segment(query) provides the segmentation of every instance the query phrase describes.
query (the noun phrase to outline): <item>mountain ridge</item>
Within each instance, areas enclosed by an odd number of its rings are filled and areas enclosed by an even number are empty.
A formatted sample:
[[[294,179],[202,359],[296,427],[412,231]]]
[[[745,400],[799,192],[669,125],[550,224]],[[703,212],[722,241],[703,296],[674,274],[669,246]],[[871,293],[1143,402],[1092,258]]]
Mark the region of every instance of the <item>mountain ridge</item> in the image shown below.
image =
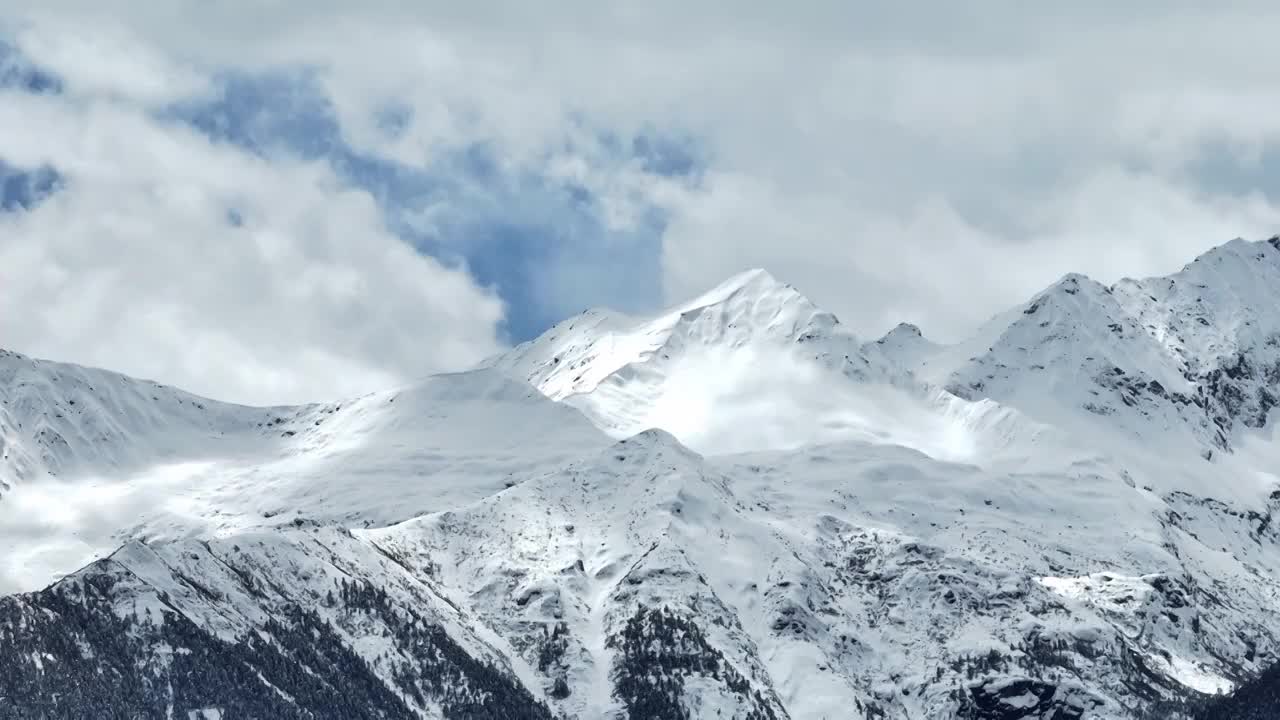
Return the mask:
[[[1280,353],[1268,341],[1280,318],[1280,240],[1227,243],[1166,278],[1122,281],[1108,287],[1071,273],[954,346],[939,346],[905,323],[873,342],[860,339],[796,290],[761,270],[743,272],[698,298],[645,318],[591,310],[470,371],[433,377],[365,397],[295,408],[226,407],[121,376],[7,354],[0,358],[0,425],[9,469],[35,461],[0,494],[0,536],[9,524],[19,563],[27,557],[25,516],[93,504],[45,534],[118,549],[85,565],[65,555],[45,588],[0,599],[0,717],[78,717],[94,706],[159,717],[617,717],[1091,719],[1191,716],[1217,693],[1244,686],[1280,660],[1280,533],[1271,519],[1280,508],[1280,451],[1264,393],[1280,392]],[[84,426],[118,429],[104,439],[74,423],[83,411],[104,416]],[[41,444],[29,433],[48,427],[66,442]]]

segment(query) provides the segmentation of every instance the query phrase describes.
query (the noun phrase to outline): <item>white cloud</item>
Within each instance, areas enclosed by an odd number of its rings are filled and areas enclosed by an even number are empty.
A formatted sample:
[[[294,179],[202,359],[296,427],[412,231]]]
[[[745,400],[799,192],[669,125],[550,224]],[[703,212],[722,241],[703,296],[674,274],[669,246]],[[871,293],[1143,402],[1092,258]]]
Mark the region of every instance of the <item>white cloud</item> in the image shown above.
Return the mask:
[[[51,164],[66,176],[66,186],[33,211],[0,216],[0,307],[6,308],[0,345],[37,355],[106,367],[167,382],[222,399],[261,403],[325,399],[369,391],[429,372],[462,368],[499,349],[496,330],[502,305],[464,274],[417,253],[387,231],[369,194],[342,186],[325,165],[258,158],[178,126],[160,124],[142,111],[113,102],[84,102],[9,93],[0,100],[0,155],[19,165]]]
[[[409,163],[429,163],[439,148],[485,140],[505,162],[578,181],[607,197],[612,219],[623,225],[647,202],[665,208],[672,217],[663,241],[667,291],[674,297],[702,289],[745,266],[765,265],[868,334],[909,319],[949,339],[1070,270],[1086,271],[1105,279],[1173,270],[1196,253],[1236,235],[1270,235],[1280,224],[1274,201],[1201,176],[1196,163],[1215,147],[1247,165],[1280,139],[1280,109],[1269,70],[1280,63],[1280,48],[1266,35],[1280,17],[1274,3],[1076,3],[1052,9],[1002,0],[963,7],[948,3],[808,3],[798,7],[733,3],[557,4],[497,3],[263,3],[252,10],[220,3],[145,3],[50,0],[37,3],[44,14],[110,13],[157,54],[174,62],[255,67],[284,63],[318,66],[351,142]],[[650,127],[687,132],[703,141],[711,170],[699,184],[662,181],[579,148],[569,157],[562,149],[575,117],[623,134]],[[376,127],[376,111],[390,101],[413,109],[405,133],[389,138]]]
[[[692,295],[710,277],[723,276],[742,266],[767,266],[777,276],[801,287],[816,303],[834,309],[843,321],[865,331],[907,321],[931,326],[942,340],[953,341],[997,311],[1027,298],[1073,269],[1108,283],[1136,273],[1169,273],[1217,241],[1241,235],[1258,238],[1280,227],[1280,209],[1256,194],[1241,197],[1202,195],[1161,177],[1104,167],[1056,194],[1031,199],[1018,211],[1023,228],[1016,240],[985,230],[962,215],[944,196],[928,196],[902,213],[887,214],[832,191],[793,196],[779,186],[736,175],[710,175],[699,194],[673,199],[676,219],[665,236],[667,290],[674,296]],[[732,238],[733,252],[706,238]]]
[[[38,59],[41,66],[62,78],[71,91],[80,94],[157,105],[209,90],[206,76],[181,61],[165,55],[142,38],[135,37],[127,27],[108,21],[91,22],[85,17],[39,15],[37,21],[25,25],[17,35],[17,47],[27,56]]]

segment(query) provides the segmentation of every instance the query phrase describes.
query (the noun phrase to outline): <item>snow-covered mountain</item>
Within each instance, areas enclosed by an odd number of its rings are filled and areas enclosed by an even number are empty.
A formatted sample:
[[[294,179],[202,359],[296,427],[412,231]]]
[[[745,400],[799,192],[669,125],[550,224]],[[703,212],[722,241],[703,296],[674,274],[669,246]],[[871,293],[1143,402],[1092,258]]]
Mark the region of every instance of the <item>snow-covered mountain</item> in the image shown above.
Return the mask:
[[[757,269],[735,277],[701,297],[648,318],[591,310],[465,373],[441,376],[353,400],[287,409],[224,405],[141,380],[6,353],[0,357],[0,542],[9,547],[0,581],[27,592],[0,599],[0,717],[80,717],[99,712],[150,717],[1101,718],[1191,717],[1207,699],[1258,677],[1280,657],[1280,536],[1271,519],[1280,505],[1280,446],[1270,414],[1280,395],[1280,240],[1226,243],[1166,279],[1125,280],[1111,287],[1072,274],[952,346],[930,342],[917,327],[902,324],[877,341],[858,338],[794,288]]]
[[[0,410],[6,421],[0,518],[0,590],[31,589],[108,553],[126,539],[162,540],[189,537],[216,537],[246,529],[290,523],[300,518],[352,525],[384,525],[490,495],[543,466],[556,466],[610,442],[578,412],[544,398],[532,388],[489,370],[434,376],[408,386],[341,402],[297,407],[253,408],[222,404],[125,376],[6,353],[0,359]]]
[[[996,317],[967,342],[918,355],[914,369],[922,378],[945,383],[956,395],[988,397],[1060,425],[1071,425],[1073,432],[1125,433],[1129,440],[1163,442],[1176,437],[1182,447],[1194,447],[1208,459],[1223,451],[1231,452],[1249,430],[1265,428],[1270,410],[1277,404],[1280,365],[1280,240],[1249,242],[1237,239],[1211,250],[1171,276],[1138,280],[1126,279],[1109,288],[1076,273],[1067,276],[1022,306]],[[1079,413],[1080,408],[1105,419],[1102,423]]]

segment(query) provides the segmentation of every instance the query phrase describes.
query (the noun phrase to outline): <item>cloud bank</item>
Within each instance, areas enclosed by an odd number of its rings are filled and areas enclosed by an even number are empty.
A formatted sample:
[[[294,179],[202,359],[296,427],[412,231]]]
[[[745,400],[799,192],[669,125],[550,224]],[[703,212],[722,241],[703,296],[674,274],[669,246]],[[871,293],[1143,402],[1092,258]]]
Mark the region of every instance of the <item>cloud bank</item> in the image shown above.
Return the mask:
[[[256,401],[311,399],[465,364],[592,304],[642,310],[701,291],[744,267],[765,266],[868,336],[909,320],[937,339],[951,339],[1072,270],[1106,280],[1172,271],[1196,253],[1235,236],[1262,237],[1280,229],[1280,117],[1269,71],[1280,58],[1266,31],[1280,18],[1272,3],[1078,3],[1049,10],[1001,0],[963,7],[942,3],[810,3],[801,8],[733,3],[535,6],[522,3],[275,2],[257,4],[50,1],[18,3],[0,59],[0,179],[13,201],[0,218],[0,345],[151,376],[211,394]]]

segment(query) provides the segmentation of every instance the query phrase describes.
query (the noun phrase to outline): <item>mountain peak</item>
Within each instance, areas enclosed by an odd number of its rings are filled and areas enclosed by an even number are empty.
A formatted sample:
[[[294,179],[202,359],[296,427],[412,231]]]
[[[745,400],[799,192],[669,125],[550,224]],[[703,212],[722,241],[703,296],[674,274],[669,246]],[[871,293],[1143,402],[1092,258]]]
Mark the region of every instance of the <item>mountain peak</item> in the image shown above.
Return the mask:
[[[606,453],[615,460],[621,461],[625,458],[648,463],[663,457],[672,457],[681,458],[687,461],[700,462],[703,456],[689,448],[668,431],[657,427],[652,427],[617,441]]]
[[[911,369],[916,368],[922,360],[937,351],[941,346],[926,338],[920,328],[914,324],[904,322],[899,324],[873,343],[868,343],[861,348],[867,356],[878,355],[886,359],[890,365]]]
[[[1210,249],[1172,275],[1135,280],[1125,278],[1109,288],[1079,273],[1069,273],[1017,310],[997,316],[983,333],[947,352],[932,370],[936,377],[963,394],[1047,411],[1051,407],[1080,407],[1097,416],[1113,416],[1112,426],[1128,425],[1136,434],[1151,432],[1153,418],[1168,431],[1176,428],[1210,447],[1229,448],[1234,427],[1264,427],[1268,413],[1276,404],[1275,378],[1280,376],[1280,318],[1273,311],[1280,303],[1280,241],[1235,239]],[[1096,417],[1084,416],[1088,424],[1096,424]]]
[[[1236,237],[1226,242],[1211,248],[1197,256],[1188,265],[1184,266],[1184,270],[1199,263],[1214,262],[1220,262],[1228,258],[1237,257],[1251,257],[1265,251],[1269,252],[1274,246],[1269,247],[1267,240],[1250,241],[1240,237]]]
[[[903,322],[897,325],[884,336],[880,339],[883,341],[890,338],[903,337],[909,337],[922,338],[923,334],[921,330],[917,325],[911,323]]]
[[[1058,295],[1077,295],[1083,292],[1088,296],[1094,296],[1110,294],[1110,290],[1104,285],[1086,275],[1076,272],[1069,272],[1036,296],[1036,300]]]
[[[654,427],[639,432],[631,436],[617,441],[615,447],[627,446],[632,447],[651,447],[665,444],[675,446],[680,446],[679,441],[670,433],[660,428]]]
[[[1204,370],[1251,347],[1272,343],[1280,333],[1280,316],[1272,311],[1280,304],[1280,239],[1249,241],[1237,238],[1207,251],[1170,276],[1120,280],[1113,288],[1128,310],[1172,353],[1180,357],[1192,373]]]
[[[780,281],[763,269],[752,269],[737,274],[695,298],[649,317],[581,316],[565,322],[489,363],[532,383],[545,394],[557,400],[594,392],[602,383],[620,373],[630,378],[637,373],[663,376],[662,367],[711,349],[728,349],[766,345],[784,347],[832,335],[840,322],[834,315],[819,308],[790,285]],[[628,426],[629,431],[644,429]]]
[[[792,286],[779,280],[766,270],[755,267],[732,276],[712,289],[677,307],[672,314],[685,314],[705,308],[723,305],[729,303],[764,303],[772,305],[789,304],[805,307],[815,312],[819,312],[816,305]]]
[[[840,323],[833,314],[820,308],[791,285],[780,281],[763,269],[753,269],[735,275],[708,292],[655,319],[654,324],[665,325],[672,321],[702,324],[701,332],[712,331],[718,334],[733,328],[741,333],[723,333],[734,336],[745,332],[755,335],[778,335],[779,331],[789,339],[798,339],[801,335],[828,332]]]

